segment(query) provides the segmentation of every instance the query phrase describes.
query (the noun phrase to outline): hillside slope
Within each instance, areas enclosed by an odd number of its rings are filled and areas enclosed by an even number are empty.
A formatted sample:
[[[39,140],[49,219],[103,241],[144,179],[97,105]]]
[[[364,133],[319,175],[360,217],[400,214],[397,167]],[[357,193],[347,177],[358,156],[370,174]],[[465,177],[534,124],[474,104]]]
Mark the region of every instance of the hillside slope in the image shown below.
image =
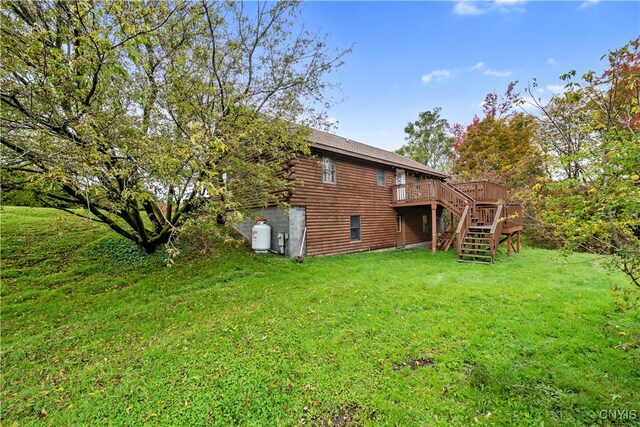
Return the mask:
[[[219,247],[211,257],[180,257],[172,268],[165,267],[163,254],[147,255],[98,224],[47,209],[4,207],[1,212],[2,298],[2,421],[9,425],[157,424],[186,425],[472,425],[591,424],[633,422],[629,411],[640,409],[640,320],[638,313],[617,311],[611,286],[624,283],[624,278],[598,268],[586,254],[563,260],[554,252],[526,248],[511,260],[501,256],[494,266],[457,264],[454,254],[412,250],[306,259],[302,265],[276,256],[257,256],[242,248]],[[609,411],[626,411],[627,420],[613,419]]]

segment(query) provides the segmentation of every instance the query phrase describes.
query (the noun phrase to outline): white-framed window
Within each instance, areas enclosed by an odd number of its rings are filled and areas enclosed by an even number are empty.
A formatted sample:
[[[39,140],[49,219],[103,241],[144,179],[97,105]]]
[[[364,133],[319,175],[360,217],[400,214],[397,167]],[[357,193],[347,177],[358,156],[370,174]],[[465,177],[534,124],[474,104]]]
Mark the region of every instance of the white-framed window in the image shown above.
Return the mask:
[[[323,173],[323,183],[327,183],[334,184],[336,183],[336,160],[328,157],[323,157],[322,161]]]
[[[381,168],[377,169],[377,182],[378,186],[386,186],[386,171],[383,169],[379,169]]]
[[[361,219],[360,215],[352,215],[354,216],[350,216],[350,241],[352,242],[356,242],[361,240]]]

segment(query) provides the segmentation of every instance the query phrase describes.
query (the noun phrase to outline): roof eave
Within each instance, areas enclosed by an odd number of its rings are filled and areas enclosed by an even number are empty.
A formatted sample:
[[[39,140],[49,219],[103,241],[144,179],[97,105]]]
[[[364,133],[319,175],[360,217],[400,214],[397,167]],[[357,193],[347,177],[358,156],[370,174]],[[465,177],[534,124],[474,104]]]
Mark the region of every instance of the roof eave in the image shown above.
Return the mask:
[[[341,149],[328,145],[316,142],[311,142],[311,147],[314,148],[336,153],[356,158],[370,161],[375,163],[393,166],[398,168],[410,170],[432,175],[443,178],[449,178],[450,176],[430,169],[425,167],[424,168],[420,168],[400,163],[374,157]]]

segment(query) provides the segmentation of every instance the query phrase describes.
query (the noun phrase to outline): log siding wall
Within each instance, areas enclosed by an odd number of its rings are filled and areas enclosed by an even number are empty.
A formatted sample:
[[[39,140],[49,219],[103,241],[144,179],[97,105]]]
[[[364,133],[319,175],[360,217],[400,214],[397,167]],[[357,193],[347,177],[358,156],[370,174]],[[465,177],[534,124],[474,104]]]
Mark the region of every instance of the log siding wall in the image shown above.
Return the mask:
[[[298,157],[293,165],[293,177],[297,182],[289,201],[292,207],[306,207],[306,255],[324,255],[355,252],[396,247],[398,236],[396,226],[396,218],[398,214],[403,215],[405,231],[405,246],[430,241],[431,210],[429,206],[393,209],[391,206],[392,194],[391,186],[395,185],[395,168],[329,152],[325,153],[316,150],[313,156]],[[323,183],[322,156],[330,157],[336,161],[336,184]],[[361,240],[354,243],[350,239],[350,219],[351,215],[361,215]],[[386,186],[378,186],[378,169],[385,169]],[[422,215],[427,215],[429,226],[425,233],[422,228]],[[416,180],[410,171],[406,171],[406,182]],[[424,175],[422,179],[435,177]]]

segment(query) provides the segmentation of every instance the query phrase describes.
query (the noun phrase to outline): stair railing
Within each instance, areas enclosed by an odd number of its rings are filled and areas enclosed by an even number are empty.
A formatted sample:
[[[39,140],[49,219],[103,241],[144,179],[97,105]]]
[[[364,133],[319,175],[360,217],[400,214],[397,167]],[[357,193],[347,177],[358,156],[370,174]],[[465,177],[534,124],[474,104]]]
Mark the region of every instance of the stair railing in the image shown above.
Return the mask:
[[[503,206],[502,204],[498,206],[492,225],[490,232],[490,241],[491,245],[490,247],[491,263],[493,263],[497,250],[498,245],[499,245],[503,227],[504,227],[505,218],[503,218]]]
[[[456,232],[456,239],[457,251],[458,255],[461,255],[463,242],[467,233],[468,229],[471,224],[471,217],[470,206],[466,205],[464,209],[460,218]]]
[[[446,207],[451,210],[457,215],[461,215],[465,207],[471,205],[473,211],[474,206],[474,200],[470,198],[470,197],[453,186],[447,183],[440,181],[434,181],[437,186],[437,198]]]

